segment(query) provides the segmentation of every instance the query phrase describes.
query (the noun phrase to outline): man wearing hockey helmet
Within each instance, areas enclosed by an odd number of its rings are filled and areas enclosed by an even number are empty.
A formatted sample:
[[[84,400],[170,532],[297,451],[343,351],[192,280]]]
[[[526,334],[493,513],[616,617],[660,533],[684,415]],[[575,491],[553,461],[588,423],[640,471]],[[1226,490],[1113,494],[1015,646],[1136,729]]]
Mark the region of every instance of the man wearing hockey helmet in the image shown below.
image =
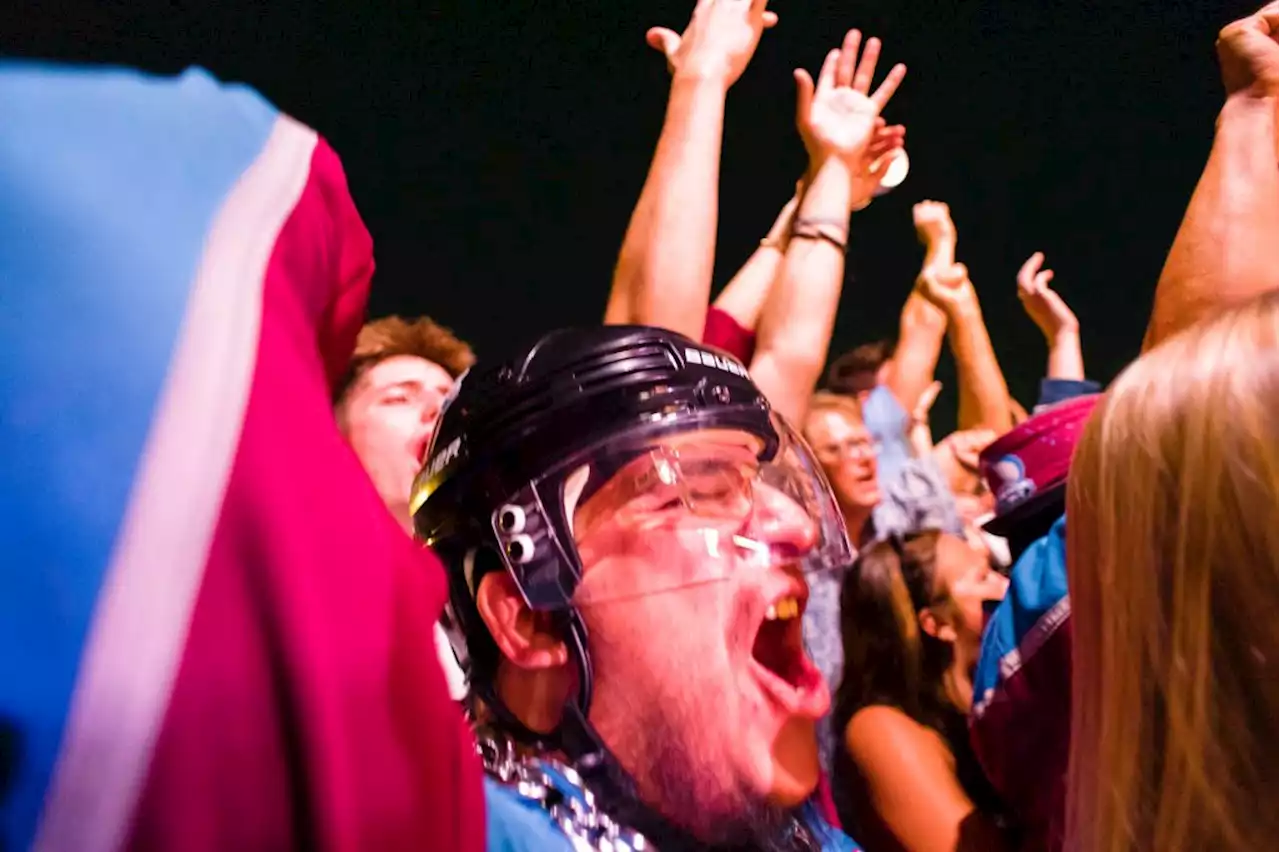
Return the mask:
[[[814,726],[829,708],[828,688],[802,648],[801,619],[808,595],[804,571],[846,564],[852,556],[835,501],[807,447],[768,406],[741,364],[670,331],[634,326],[559,331],[548,335],[519,357],[467,375],[444,410],[428,461],[414,488],[415,526],[449,569],[451,606],[469,658],[472,709],[489,778],[489,832],[493,840],[542,849],[560,831],[582,848],[850,849],[853,843],[821,820],[808,802],[819,774]]]

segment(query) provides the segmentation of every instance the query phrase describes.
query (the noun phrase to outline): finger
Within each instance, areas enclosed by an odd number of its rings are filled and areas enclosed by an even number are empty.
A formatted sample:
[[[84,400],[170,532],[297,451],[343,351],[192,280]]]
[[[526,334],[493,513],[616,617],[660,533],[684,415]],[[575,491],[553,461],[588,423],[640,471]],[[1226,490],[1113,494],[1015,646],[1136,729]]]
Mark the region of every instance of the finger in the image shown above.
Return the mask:
[[[876,138],[890,140],[895,144],[900,145],[904,142],[905,138],[906,128],[901,125],[893,125],[880,127],[876,133]],[[883,121],[883,119],[878,120]]]
[[[793,73],[797,86],[796,121],[798,126],[804,126],[808,119],[815,89],[814,83],[808,72],[803,69],[796,69]]]
[[[767,29],[774,27],[778,22],[778,16],[775,12],[767,11],[763,13],[762,19],[763,27]]]
[[[861,36],[860,30],[852,29],[845,36],[840,52],[840,56],[837,68],[835,84],[840,87],[848,87],[852,84]]]
[[[907,70],[904,64],[899,63],[894,66],[871,98],[880,109],[884,108],[895,93],[904,78]]]
[[[646,32],[646,41],[649,46],[663,53],[669,59],[674,55],[680,44],[680,36],[668,28],[655,27]]]
[[[1037,251],[1026,260],[1018,272],[1017,277],[1020,287],[1030,287],[1044,259],[1043,253]]]
[[[1036,291],[1043,291],[1047,289],[1054,276],[1053,270],[1044,270],[1035,276],[1034,283]]]
[[[840,55],[840,51],[838,50],[832,50],[828,53],[821,69],[817,83],[816,90],[826,91],[834,86],[836,70]]]
[[[874,37],[867,40],[853,79],[852,87],[857,91],[865,94],[869,92],[880,50],[880,40]]]
[[[867,147],[865,156],[874,159],[878,158],[896,147],[892,139],[888,138],[879,137],[874,139]]]
[[[1280,3],[1276,2],[1272,2],[1262,9],[1259,13],[1259,17],[1267,26],[1270,35],[1274,38],[1280,30]]]
[[[914,413],[918,419],[922,419],[927,415],[943,387],[941,381],[934,381],[922,392],[916,404]]]

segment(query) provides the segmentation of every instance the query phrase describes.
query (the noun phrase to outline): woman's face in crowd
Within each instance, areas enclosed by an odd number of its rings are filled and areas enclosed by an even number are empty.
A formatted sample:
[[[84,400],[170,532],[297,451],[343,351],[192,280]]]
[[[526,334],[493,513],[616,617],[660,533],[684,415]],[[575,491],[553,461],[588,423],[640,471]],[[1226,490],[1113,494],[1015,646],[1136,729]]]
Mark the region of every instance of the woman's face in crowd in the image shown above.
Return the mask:
[[[453,378],[440,365],[416,356],[403,355],[389,358],[374,365],[364,373],[343,400],[339,418],[346,436],[384,501],[403,524],[409,524],[408,506],[414,480],[423,462],[444,400],[453,385]]]
[[[1008,588],[1008,579],[990,567],[989,559],[962,539],[949,535],[940,535],[937,546],[935,583],[950,599],[949,612],[942,617],[954,628],[958,657],[967,662],[976,664],[985,620],[984,603],[1002,600]]]
[[[866,425],[845,412],[822,408],[809,416],[806,426],[806,437],[823,468],[842,508],[869,512],[880,502],[881,496],[877,479],[876,445]]]
[[[576,600],[587,628],[596,684],[589,718],[624,767],[637,779],[641,796],[709,842],[757,833],[810,795],[819,777],[815,728],[830,706],[828,687],[804,650],[800,621],[809,595],[800,560],[817,542],[817,526],[804,509],[784,493],[750,477],[719,487],[714,477],[693,486],[683,477],[679,483],[643,456],[617,473],[574,512],[574,535],[585,571]],[[689,470],[712,471],[729,459],[753,474],[759,441],[745,434],[725,430],[696,433],[671,444],[679,449],[682,478]],[[690,486],[704,503],[695,510],[686,500]]]

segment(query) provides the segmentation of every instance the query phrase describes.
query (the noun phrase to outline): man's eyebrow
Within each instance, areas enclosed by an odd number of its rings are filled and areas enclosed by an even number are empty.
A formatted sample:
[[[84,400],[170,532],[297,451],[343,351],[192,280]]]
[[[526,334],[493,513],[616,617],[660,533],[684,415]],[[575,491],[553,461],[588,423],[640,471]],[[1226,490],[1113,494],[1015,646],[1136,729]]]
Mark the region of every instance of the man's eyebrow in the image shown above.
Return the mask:
[[[376,390],[379,392],[384,392],[392,390],[419,390],[425,388],[425,383],[419,379],[403,379],[377,386]]]

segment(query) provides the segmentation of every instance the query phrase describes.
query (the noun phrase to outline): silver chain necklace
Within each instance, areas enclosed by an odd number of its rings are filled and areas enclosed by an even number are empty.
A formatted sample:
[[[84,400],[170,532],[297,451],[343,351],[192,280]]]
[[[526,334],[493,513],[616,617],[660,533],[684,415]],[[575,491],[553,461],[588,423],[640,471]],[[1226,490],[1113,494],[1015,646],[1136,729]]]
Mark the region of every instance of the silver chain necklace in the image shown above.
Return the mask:
[[[639,832],[620,825],[600,809],[595,796],[584,784],[579,772],[552,757],[521,754],[510,741],[477,732],[477,746],[486,774],[513,791],[522,799],[537,804],[566,836],[576,852],[651,852],[655,848]]]

